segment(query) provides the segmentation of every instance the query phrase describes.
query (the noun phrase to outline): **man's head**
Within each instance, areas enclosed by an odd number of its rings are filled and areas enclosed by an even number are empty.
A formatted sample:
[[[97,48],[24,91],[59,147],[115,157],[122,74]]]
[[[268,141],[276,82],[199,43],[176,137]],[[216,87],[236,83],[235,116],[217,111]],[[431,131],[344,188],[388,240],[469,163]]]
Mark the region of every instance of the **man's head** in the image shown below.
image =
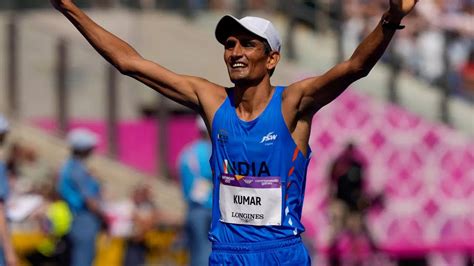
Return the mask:
[[[230,79],[234,83],[259,81],[267,75],[271,76],[280,58],[281,40],[278,33],[270,21],[256,17],[245,17],[240,20],[230,15],[225,15],[218,23],[215,31],[215,35],[218,41],[225,46],[224,59],[227,66]]]
[[[71,149],[73,155],[79,158],[85,158],[89,156],[97,145],[98,143],[98,136],[90,130],[82,128],[76,128],[69,132],[67,139]]]
[[[5,138],[8,133],[9,129],[9,124],[7,119],[0,114],[0,144],[1,146]]]

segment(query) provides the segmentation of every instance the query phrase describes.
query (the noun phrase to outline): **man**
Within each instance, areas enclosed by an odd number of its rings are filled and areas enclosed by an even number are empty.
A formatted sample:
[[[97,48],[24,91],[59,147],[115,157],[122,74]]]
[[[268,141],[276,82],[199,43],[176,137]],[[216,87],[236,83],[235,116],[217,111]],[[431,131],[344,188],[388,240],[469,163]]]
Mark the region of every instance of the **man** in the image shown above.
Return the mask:
[[[133,209],[131,215],[132,225],[130,237],[126,239],[123,266],[127,266],[146,265],[146,259],[148,248],[146,240],[147,234],[153,230],[156,224],[158,214],[158,210],[153,200],[153,197],[149,185],[144,183],[138,185],[134,190],[131,198],[133,205]]]
[[[208,239],[207,235],[210,226],[212,214],[212,172],[208,162],[212,152],[212,147],[205,123],[199,116],[196,121],[199,132],[199,139],[193,142],[182,151],[179,158],[179,168],[184,198],[187,204],[187,214],[185,223],[188,240],[188,245],[190,253],[190,266],[200,266],[207,265],[209,256],[211,252],[211,244]]]
[[[9,184],[8,180],[7,169],[4,161],[0,157],[0,265],[4,265],[11,266],[17,265],[17,259],[12,243],[10,233],[8,227],[6,216],[6,202],[8,194],[9,188]],[[7,120],[0,114],[0,148],[4,142],[9,130],[9,124]]]
[[[330,193],[332,198],[338,201],[346,207],[343,207],[349,211],[361,211],[365,209],[368,201],[364,193],[364,172],[366,164],[366,161],[363,155],[358,152],[356,146],[352,143],[348,143],[345,147],[341,154],[336,157],[331,166],[330,177]]]
[[[377,203],[377,199],[372,200],[364,189],[366,161],[364,156],[360,153],[352,142],[349,142],[341,153],[335,159],[331,164],[329,186],[330,201],[329,214],[331,218],[331,240],[330,253],[331,257],[330,266],[344,265],[348,260],[357,264],[363,264],[364,261],[368,261],[367,253],[371,253],[375,252],[375,246],[370,235],[365,222],[365,213],[373,204]],[[346,246],[351,246],[346,253],[342,256],[340,255],[345,252],[339,249],[341,242],[344,242]]]
[[[207,124],[213,145],[213,155],[211,159],[211,167],[213,171],[213,217],[209,238],[213,243],[213,250],[210,257],[210,264],[238,264],[267,265],[271,264],[310,265],[310,259],[299,236],[304,230],[301,219],[306,170],[310,156],[309,139],[312,117],[318,110],[341,94],[353,82],[367,75],[382,55],[403,18],[414,8],[417,0],[390,0],[390,9],[384,13],[380,22],[372,32],[359,46],[350,59],[337,65],[321,76],[306,79],[285,87],[274,87],[269,80],[280,59],[280,37],[270,22],[261,18],[249,17],[238,20],[230,16],[224,16],[219,22],[215,32],[217,40],[224,45],[224,58],[230,79],[235,86],[231,88],[225,88],[201,78],[176,74],[157,64],[141,57],[130,45],[103,29],[82,12],[71,0],[51,0],[55,8],[65,15],[99,53],[122,73],[140,81],[169,98],[199,112]]]
[[[105,216],[101,207],[101,190],[99,182],[95,177],[91,175],[85,164],[86,159],[89,158],[97,144],[97,136],[89,130],[79,128],[71,131],[68,135],[68,140],[71,150],[71,156],[66,162],[61,170],[58,182],[58,189],[61,196],[66,202],[73,215],[73,219],[68,238],[68,240],[71,245],[71,266],[84,266],[91,265],[95,256],[95,248],[96,238],[101,228]]]

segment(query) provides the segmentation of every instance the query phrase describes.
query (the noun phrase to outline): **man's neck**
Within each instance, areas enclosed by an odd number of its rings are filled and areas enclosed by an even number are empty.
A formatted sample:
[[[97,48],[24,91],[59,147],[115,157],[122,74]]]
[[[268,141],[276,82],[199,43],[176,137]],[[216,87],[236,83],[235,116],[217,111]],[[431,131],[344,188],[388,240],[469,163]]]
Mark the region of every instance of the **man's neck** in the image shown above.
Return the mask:
[[[268,82],[262,82],[255,86],[240,86],[236,85],[233,92],[234,100],[236,107],[236,112],[239,117],[243,120],[248,121],[255,119],[259,114],[263,112],[273,95],[274,87]]]

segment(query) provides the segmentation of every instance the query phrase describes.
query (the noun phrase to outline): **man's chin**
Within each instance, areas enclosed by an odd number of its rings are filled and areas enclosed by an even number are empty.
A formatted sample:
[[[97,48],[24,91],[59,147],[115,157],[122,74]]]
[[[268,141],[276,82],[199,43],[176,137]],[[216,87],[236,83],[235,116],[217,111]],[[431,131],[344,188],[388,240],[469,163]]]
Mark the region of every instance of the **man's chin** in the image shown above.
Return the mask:
[[[236,84],[240,84],[248,82],[248,78],[247,77],[239,76],[230,76],[230,79],[232,83]]]

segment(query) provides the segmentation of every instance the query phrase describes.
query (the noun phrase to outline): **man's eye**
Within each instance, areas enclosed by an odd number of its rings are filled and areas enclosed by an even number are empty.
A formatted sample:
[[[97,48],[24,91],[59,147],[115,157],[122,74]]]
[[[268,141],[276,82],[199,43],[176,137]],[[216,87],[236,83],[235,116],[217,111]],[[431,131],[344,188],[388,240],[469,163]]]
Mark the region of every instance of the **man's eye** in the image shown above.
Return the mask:
[[[235,41],[226,41],[224,45],[225,49],[229,49],[235,47]]]
[[[244,47],[253,47],[255,46],[254,42],[250,41],[243,41],[242,44]]]

